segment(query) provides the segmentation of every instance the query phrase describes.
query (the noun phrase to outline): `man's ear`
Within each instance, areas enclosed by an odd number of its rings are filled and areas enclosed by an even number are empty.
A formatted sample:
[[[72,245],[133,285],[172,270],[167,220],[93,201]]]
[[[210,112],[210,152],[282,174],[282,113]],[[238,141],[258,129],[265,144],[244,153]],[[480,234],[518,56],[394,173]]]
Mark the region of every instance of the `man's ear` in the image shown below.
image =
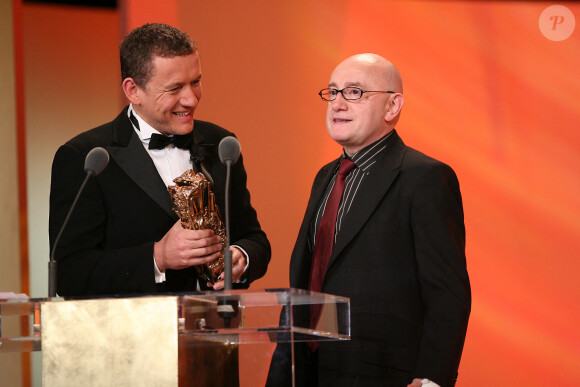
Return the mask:
[[[400,113],[404,103],[404,96],[399,93],[395,93],[388,103],[385,112],[385,121],[390,122],[395,121],[398,117]]]
[[[133,79],[129,77],[123,80],[122,84],[122,88],[128,100],[134,105],[140,105],[140,89]]]

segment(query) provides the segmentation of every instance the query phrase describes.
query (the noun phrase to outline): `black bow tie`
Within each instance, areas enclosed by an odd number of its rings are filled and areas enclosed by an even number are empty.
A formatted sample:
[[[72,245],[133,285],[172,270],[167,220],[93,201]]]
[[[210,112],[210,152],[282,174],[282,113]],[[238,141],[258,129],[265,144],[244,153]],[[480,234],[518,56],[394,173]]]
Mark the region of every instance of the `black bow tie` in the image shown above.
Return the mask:
[[[149,149],[163,149],[171,144],[178,148],[183,149],[190,149],[193,142],[193,137],[192,133],[184,135],[175,135],[171,137],[166,136],[159,134],[153,133],[151,137],[149,144]]]

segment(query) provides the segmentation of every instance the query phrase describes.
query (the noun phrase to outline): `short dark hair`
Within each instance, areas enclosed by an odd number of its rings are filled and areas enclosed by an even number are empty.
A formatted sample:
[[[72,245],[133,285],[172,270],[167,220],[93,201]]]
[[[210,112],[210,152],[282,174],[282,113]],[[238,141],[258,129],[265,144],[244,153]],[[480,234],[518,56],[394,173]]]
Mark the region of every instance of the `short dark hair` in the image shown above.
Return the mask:
[[[121,75],[123,80],[129,77],[133,79],[138,86],[144,88],[151,76],[153,68],[152,63],[154,56],[158,56],[168,58],[178,56],[183,56],[192,54],[197,51],[197,43],[193,40],[184,32],[176,28],[165,24],[153,23],[146,24],[131,31],[124,39],[121,44],[120,50]]]

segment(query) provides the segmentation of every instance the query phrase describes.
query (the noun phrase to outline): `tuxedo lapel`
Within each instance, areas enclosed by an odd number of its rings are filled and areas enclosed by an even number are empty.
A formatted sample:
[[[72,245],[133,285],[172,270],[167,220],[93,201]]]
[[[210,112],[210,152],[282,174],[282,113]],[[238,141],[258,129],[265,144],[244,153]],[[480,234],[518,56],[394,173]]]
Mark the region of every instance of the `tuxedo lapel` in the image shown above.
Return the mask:
[[[379,204],[383,199],[400,172],[400,168],[405,152],[405,146],[395,132],[393,134],[395,137],[383,151],[381,156],[371,170],[368,176],[365,176],[363,183],[349,211],[342,221],[342,226],[337,237],[328,266],[330,267],[337,257],[351,241],[360,230],[374,212]]]
[[[171,199],[166,187],[149,155],[145,149],[130,123],[125,110],[121,114],[115,121],[113,126],[114,136],[116,143],[111,146],[107,146],[107,150],[112,158],[129,177],[171,217],[177,220],[178,218],[172,207]]]

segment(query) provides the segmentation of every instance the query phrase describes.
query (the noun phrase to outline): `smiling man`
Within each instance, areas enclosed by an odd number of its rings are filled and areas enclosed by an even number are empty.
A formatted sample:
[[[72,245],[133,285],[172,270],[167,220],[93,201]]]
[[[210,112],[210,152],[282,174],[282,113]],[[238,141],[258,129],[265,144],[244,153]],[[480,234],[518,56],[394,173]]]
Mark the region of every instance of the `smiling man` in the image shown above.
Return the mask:
[[[163,24],[147,24],[134,30],[123,40],[120,49],[122,88],[130,104],[113,121],[78,135],[59,148],[53,161],[50,202],[50,240],[52,245],[85,175],[83,166],[86,155],[93,147],[104,147],[110,155],[110,162],[102,173],[89,181],[63,234],[55,254],[58,261],[58,294],[64,296],[91,296],[107,294],[131,294],[223,288],[223,277],[213,285],[200,280],[194,267],[220,258],[221,239],[210,230],[188,230],[183,228],[173,208],[167,186],[174,184],[173,180],[189,169],[203,173],[214,183],[212,187],[218,208],[223,209],[226,171],[217,154],[217,147],[222,138],[234,134],[214,124],[194,119],[194,112],[202,96],[200,56],[195,41],[179,29]],[[267,237],[261,229],[246,186],[247,177],[242,156],[232,169],[231,210],[232,280],[242,287],[265,274],[271,253]]]
[[[464,343],[471,303],[471,296],[465,256],[465,234],[462,203],[458,180],[450,167],[405,145],[395,129],[404,102],[402,81],[399,72],[389,61],[375,54],[361,54],[345,59],[332,73],[328,87],[318,94],[327,103],[326,124],[331,138],[343,147],[342,155],[322,168],[315,178],[306,211],[291,258],[290,271],[290,287],[349,297],[351,302],[351,340],[347,342],[321,341],[319,345],[296,343],[295,348],[296,386],[431,386],[450,386],[454,384]],[[288,385],[291,354],[281,344],[274,354],[268,382],[269,387]],[[295,311],[294,319],[315,329],[319,316],[317,309],[310,309],[307,316]]]

